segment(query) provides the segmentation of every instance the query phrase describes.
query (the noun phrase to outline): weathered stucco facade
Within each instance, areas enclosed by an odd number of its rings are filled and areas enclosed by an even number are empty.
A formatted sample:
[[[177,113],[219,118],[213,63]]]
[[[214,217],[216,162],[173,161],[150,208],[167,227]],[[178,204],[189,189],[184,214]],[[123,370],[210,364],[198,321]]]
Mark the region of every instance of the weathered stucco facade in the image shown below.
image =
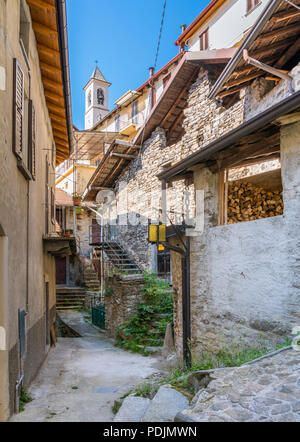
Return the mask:
[[[229,349],[239,345],[254,346],[261,342],[272,344],[278,343],[291,334],[293,327],[299,324],[299,253],[300,237],[297,225],[300,212],[299,197],[300,175],[300,152],[299,148],[300,124],[291,125],[281,128],[281,158],[284,195],[284,215],[270,218],[223,226],[217,226],[218,212],[218,175],[212,173],[207,169],[195,173],[195,189],[205,189],[207,197],[205,199],[205,230],[201,237],[191,239],[191,300],[192,322],[192,343],[195,351],[203,349],[215,352],[221,349]],[[176,336],[179,341],[181,324],[176,323],[177,331]]]
[[[1,135],[0,146],[0,282],[0,346],[0,421],[4,421],[15,411],[18,401],[17,383],[23,378],[22,385],[27,387],[36,375],[50,348],[50,329],[55,321],[55,261],[53,256],[44,251],[43,237],[56,231],[50,196],[55,186],[55,149],[52,157],[54,141],[51,124],[45,99],[39,62],[36,40],[30,19],[30,12],[26,1],[12,0],[8,1],[0,0],[0,6],[0,131]],[[18,159],[13,150],[13,116],[14,58],[23,69],[25,94],[34,103],[36,119],[35,180],[20,165],[20,156],[26,167],[27,161],[27,131],[25,126],[28,122],[25,107],[23,125],[23,150]],[[21,4],[29,20],[27,60],[21,47],[19,38],[20,8]],[[25,327],[19,324],[20,318],[25,314]],[[48,201],[45,196],[45,185],[48,185]]]

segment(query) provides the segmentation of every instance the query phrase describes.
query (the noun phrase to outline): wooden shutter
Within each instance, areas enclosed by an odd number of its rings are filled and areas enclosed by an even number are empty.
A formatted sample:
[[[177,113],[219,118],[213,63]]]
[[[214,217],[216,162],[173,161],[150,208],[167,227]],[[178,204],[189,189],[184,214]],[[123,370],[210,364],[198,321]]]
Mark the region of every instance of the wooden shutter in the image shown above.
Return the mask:
[[[35,111],[32,100],[29,100],[29,111],[28,126],[29,124],[28,131],[28,143],[29,165],[29,169],[34,180],[36,177],[36,122]]]
[[[208,29],[201,34],[199,38],[200,38],[200,50],[208,50],[209,46],[208,35]]]
[[[49,170],[48,157],[46,157],[46,167],[45,174],[46,172],[45,181],[45,233],[48,234],[49,232]]]
[[[55,214],[55,194],[53,188],[51,190],[51,220],[54,225],[56,221]]]
[[[24,109],[24,75],[23,71],[21,67],[16,59],[14,59],[14,73],[13,77],[14,81],[13,88],[13,140],[12,144],[14,153],[20,157],[21,157],[23,148],[23,131]]]

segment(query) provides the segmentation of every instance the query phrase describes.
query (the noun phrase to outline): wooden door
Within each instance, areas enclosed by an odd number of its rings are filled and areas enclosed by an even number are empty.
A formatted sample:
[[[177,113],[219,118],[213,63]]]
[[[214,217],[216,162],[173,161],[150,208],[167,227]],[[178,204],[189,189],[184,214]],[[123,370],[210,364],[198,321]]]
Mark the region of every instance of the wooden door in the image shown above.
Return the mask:
[[[56,285],[66,285],[67,276],[66,274],[67,266],[66,257],[57,257],[56,260]]]

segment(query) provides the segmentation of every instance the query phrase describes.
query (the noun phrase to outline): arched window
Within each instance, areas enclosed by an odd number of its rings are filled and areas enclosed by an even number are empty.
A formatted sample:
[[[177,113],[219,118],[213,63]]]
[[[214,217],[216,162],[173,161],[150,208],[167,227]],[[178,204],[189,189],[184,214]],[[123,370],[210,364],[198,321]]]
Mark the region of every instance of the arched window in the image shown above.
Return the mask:
[[[100,87],[97,91],[97,99],[98,105],[104,105],[104,99],[105,99],[103,90]]]
[[[90,107],[92,103],[91,102],[91,91],[89,91],[87,99],[87,106]]]

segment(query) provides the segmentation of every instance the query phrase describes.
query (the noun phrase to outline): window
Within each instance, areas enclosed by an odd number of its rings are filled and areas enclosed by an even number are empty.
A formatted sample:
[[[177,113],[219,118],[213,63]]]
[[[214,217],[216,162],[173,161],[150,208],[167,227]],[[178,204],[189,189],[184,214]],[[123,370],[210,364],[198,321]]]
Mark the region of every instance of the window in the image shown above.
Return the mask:
[[[102,105],[103,107],[104,103],[104,99],[105,99],[103,90],[100,87],[97,91],[97,99],[98,105]]]
[[[55,168],[56,156],[56,148],[55,143],[52,143],[52,152],[51,150],[52,158],[52,164],[53,168]]]
[[[170,251],[166,249],[163,251],[158,251],[157,256],[157,267],[158,275],[161,276],[169,276],[171,271],[170,266]]]
[[[171,73],[169,73],[163,80],[163,86],[164,90],[167,85],[171,77]]]
[[[55,193],[52,187],[51,190],[51,220],[52,224],[56,225],[55,224],[55,220],[56,222],[55,217]]]
[[[13,101],[14,99],[13,108],[13,149],[15,154],[20,158],[22,157],[23,149],[23,137],[24,115],[24,75],[23,71],[21,67],[16,59],[14,59],[14,94]]]
[[[209,38],[208,29],[201,34],[199,38],[200,42],[200,51],[204,50],[208,50],[209,48]]]
[[[36,121],[34,105],[31,99],[29,102],[29,110],[28,115],[29,113],[28,124],[28,150],[29,154],[28,167],[33,179],[35,180],[36,176]]]
[[[246,0],[246,13],[248,13],[256,6],[260,3],[260,0]]]
[[[88,92],[87,101],[87,107],[90,107],[92,103],[91,96],[91,91]]]
[[[120,130],[120,114],[118,114],[115,118],[115,132],[119,132]]]
[[[19,37],[21,46],[25,56],[27,58],[26,62],[28,60],[29,50],[29,31],[30,27],[29,20],[27,17],[25,9],[24,0],[20,0],[20,32]]]
[[[48,157],[46,157],[45,168],[45,234],[47,235],[49,232],[49,168]]]
[[[153,108],[156,102],[156,90],[154,86],[151,89],[151,104]]]
[[[138,122],[138,101],[134,101],[132,105],[132,123],[137,124]]]

